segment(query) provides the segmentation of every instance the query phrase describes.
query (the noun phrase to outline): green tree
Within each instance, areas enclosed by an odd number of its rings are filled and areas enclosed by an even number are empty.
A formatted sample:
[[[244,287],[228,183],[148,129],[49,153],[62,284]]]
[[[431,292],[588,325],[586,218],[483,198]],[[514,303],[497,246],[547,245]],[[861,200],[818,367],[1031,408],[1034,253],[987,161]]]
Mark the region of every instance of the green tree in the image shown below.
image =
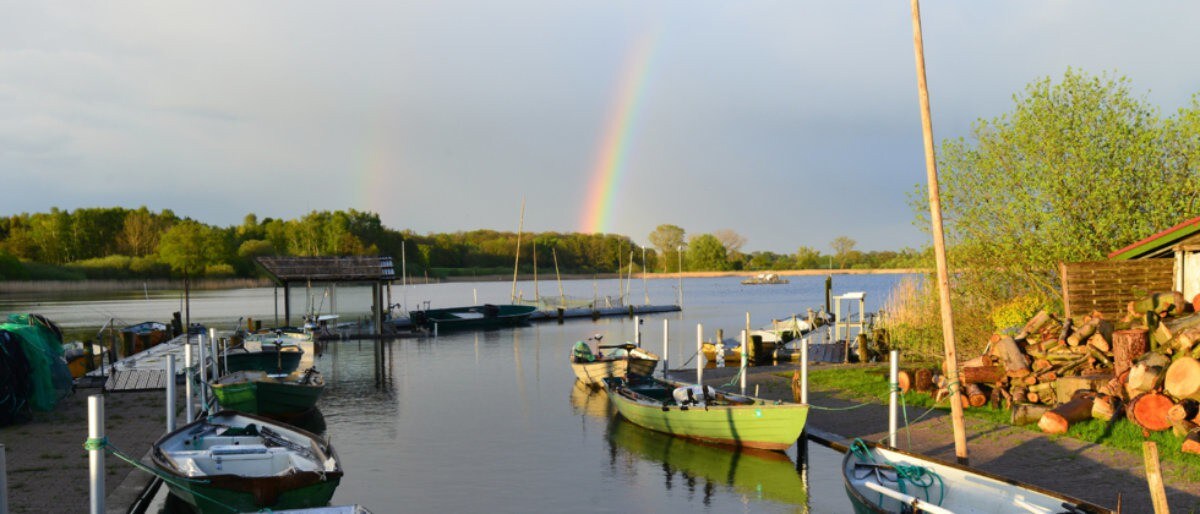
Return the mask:
[[[814,269],[821,268],[821,255],[819,251],[813,248],[806,246],[801,246],[797,251],[795,258],[795,264],[798,269]]]
[[[830,244],[839,263],[839,268],[845,268],[849,257],[857,244],[855,240],[845,236],[839,236],[833,240]]]
[[[703,234],[692,238],[689,242],[686,254],[687,265],[689,270],[700,271],[721,271],[729,269],[726,249],[716,237],[711,234]]]
[[[663,257],[663,271],[668,272],[672,271],[669,267],[673,266],[678,267],[679,248],[683,245],[685,238],[685,233],[684,229],[678,226],[669,224],[662,224],[649,234],[648,238],[651,243],[660,252]]]
[[[184,274],[185,278],[191,275],[201,273],[208,265],[217,263],[213,257],[215,248],[221,244],[220,237],[215,231],[197,222],[190,220],[186,220],[169,229],[161,236],[158,250],[160,261],[168,265],[172,270]]]

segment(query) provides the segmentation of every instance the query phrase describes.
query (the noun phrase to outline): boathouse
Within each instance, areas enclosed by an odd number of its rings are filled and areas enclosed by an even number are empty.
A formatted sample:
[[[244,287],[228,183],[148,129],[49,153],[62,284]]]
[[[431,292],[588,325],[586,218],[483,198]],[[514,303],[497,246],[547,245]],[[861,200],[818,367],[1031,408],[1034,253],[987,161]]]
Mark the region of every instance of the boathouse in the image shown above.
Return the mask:
[[[255,260],[271,277],[276,285],[276,315],[278,319],[278,288],[283,287],[284,304],[283,325],[291,325],[290,289],[294,284],[301,283],[307,287],[314,283],[341,284],[367,284],[372,286],[372,310],[375,334],[382,334],[384,313],[390,302],[390,286],[396,277],[395,268],[392,257],[368,256],[339,256],[335,257],[259,257]]]

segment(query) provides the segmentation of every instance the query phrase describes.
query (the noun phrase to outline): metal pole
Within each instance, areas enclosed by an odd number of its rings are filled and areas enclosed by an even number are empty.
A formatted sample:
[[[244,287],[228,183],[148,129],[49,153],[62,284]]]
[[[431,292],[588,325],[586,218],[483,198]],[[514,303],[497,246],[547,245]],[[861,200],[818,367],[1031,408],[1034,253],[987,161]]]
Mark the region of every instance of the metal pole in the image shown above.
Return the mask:
[[[663,377],[666,378],[669,367],[669,320],[664,318],[663,323]]]
[[[207,397],[205,384],[207,383],[207,370],[205,346],[203,339],[203,334],[199,334],[197,345],[198,351],[198,362],[197,366],[200,378],[199,383],[199,397],[201,410],[207,411],[208,407]]]
[[[679,306],[682,310],[683,304],[683,289],[682,274],[683,270],[682,265],[682,245],[680,245],[678,252],[679,259],[678,278],[679,282],[678,286],[679,292]]]
[[[0,514],[8,514],[8,495],[7,482],[6,459],[6,451],[4,443],[0,443]]]
[[[742,341],[742,349],[739,373],[740,377],[740,391],[744,396],[746,388],[746,373],[748,354],[749,335],[747,331],[742,331],[741,337]]]
[[[898,397],[898,360],[899,362],[898,350],[891,350],[890,355],[890,362],[889,383],[890,387],[889,400],[889,445],[895,448],[897,443],[896,438],[897,431]]]
[[[634,332],[635,343],[639,348],[642,346],[641,341],[641,336],[640,327],[641,321],[640,316],[634,316],[634,324],[635,334]]]
[[[166,430],[168,433],[174,431],[176,427],[176,418],[175,414],[176,406],[175,360],[174,354],[168,354],[166,364],[166,425]]]
[[[210,354],[212,358],[211,368],[211,372],[210,376],[215,380],[219,375],[219,362],[216,332],[216,328],[209,328],[209,336]]]
[[[696,383],[701,385],[702,381],[704,360],[702,353],[703,325],[698,323],[697,325],[696,340],[696,348],[697,352],[696,357]]]
[[[184,347],[185,353],[184,360],[185,370],[185,400],[186,420],[189,424],[194,421],[194,410],[195,412],[193,384],[194,377],[192,348],[189,343],[185,343]]]
[[[809,346],[809,337],[804,337],[801,341],[801,404],[808,404],[808,378],[809,364],[808,360]]]
[[[90,514],[103,514],[105,510],[105,458],[104,447],[94,443],[89,449]],[[105,413],[103,395],[90,395],[88,399],[88,436],[90,442],[97,443],[105,437],[104,421]]]
[[[642,246],[642,255],[643,259],[641,264],[644,289],[644,304],[649,306],[648,291],[647,277],[646,262],[646,250],[645,246]]]

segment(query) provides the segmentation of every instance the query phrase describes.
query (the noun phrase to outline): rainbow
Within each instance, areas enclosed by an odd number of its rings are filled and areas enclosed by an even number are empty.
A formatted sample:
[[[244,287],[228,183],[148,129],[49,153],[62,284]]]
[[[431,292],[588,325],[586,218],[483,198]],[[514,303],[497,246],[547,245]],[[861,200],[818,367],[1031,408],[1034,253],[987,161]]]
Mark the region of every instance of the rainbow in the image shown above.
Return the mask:
[[[614,200],[622,182],[629,147],[636,124],[640,103],[644,91],[654,46],[655,37],[645,36],[632,46],[626,58],[616,94],[614,105],[604,131],[598,154],[586,192],[587,199],[581,214],[581,232],[586,233],[603,233],[609,230],[612,218]]]

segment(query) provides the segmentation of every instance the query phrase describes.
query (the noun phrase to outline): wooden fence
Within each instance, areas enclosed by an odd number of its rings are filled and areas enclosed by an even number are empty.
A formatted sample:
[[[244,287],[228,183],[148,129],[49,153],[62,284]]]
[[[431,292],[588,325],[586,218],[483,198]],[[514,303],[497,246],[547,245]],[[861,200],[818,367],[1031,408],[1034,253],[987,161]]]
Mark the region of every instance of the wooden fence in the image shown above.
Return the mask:
[[[1171,291],[1173,287],[1174,258],[1156,258],[1154,259],[1060,263],[1064,308],[1067,318],[1077,314],[1082,316],[1094,311],[1099,311],[1108,319],[1118,319],[1124,316],[1127,303],[1138,299],[1151,292]]]

